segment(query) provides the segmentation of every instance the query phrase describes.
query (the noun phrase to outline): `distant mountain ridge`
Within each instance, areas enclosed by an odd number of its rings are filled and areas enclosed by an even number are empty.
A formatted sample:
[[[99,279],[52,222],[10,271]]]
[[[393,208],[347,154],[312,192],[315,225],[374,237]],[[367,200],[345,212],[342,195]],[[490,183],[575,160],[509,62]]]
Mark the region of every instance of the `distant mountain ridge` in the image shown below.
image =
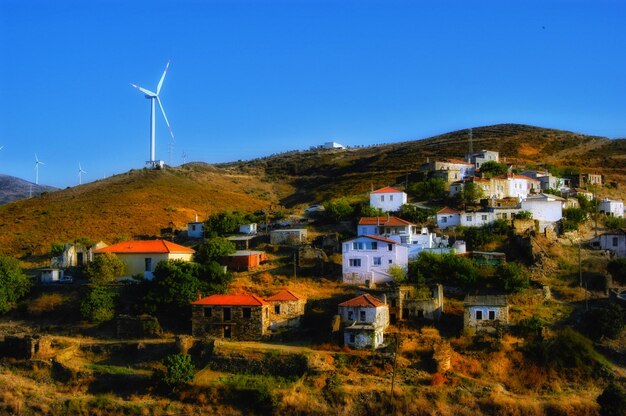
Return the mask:
[[[38,185],[16,177],[7,175],[0,174],[0,205],[19,200],[24,199],[41,194],[41,193],[54,191],[59,189],[51,186]]]
[[[340,196],[366,196],[371,189],[391,185],[402,187],[412,172],[418,171],[421,163],[438,158],[463,158],[469,149],[469,130],[465,129],[429,138],[372,146],[354,147],[343,150],[312,150],[291,152],[250,160],[213,165],[202,162],[195,162],[158,171],[139,169],[104,179],[0,206],[0,252],[27,258],[48,253],[51,242],[69,242],[82,237],[95,241],[158,236],[163,228],[182,228],[197,215],[201,221],[212,213],[229,210],[251,212],[281,205],[288,208],[323,202]],[[499,151],[502,159],[521,166],[548,164],[577,167],[581,170],[601,173],[620,186],[612,192],[619,193],[626,187],[626,139],[611,139],[558,130],[515,124],[502,124],[472,129],[472,146],[475,151],[486,149]],[[29,185],[26,181],[26,196]]]

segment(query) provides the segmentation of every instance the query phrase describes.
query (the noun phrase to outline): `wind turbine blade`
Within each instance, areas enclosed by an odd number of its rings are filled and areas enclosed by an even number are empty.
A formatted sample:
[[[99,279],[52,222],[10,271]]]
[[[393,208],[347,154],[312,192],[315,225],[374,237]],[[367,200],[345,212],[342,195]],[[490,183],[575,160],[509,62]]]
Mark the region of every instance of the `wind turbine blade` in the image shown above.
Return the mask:
[[[173,139],[174,139],[174,135],[168,120],[165,113],[163,106],[159,97],[157,95],[157,101],[159,105],[166,123],[167,125],[172,138]]]
[[[0,146],[0,150],[2,150],[4,147],[5,146]]]
[[[170,61],[167,62],[165,69],[159,82],[156,91],[156,95],[158,95],[162,86],[165,77],[170,63]]]
[[[145,94],[149,96],[153,97],[157,96],[157,94],[151,91],[137,85],[130,83],[130,85],[136,88]]]
[[[35,152],[35,157],[36,163],[39,163],[39,161],[36,153]]]

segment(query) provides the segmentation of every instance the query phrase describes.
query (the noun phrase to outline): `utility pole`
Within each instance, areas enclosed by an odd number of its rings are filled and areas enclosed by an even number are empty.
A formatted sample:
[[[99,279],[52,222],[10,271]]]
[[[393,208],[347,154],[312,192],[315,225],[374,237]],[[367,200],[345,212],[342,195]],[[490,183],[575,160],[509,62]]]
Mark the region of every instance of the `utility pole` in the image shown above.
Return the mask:
[[[582,287],[582,270],[581,251],[581,238],[579,233],[578,248],[578,253],[579,273],[579,287]]]
[[[398,334],[395,334],[395,344],[394,359],[392,375],[391,390],[390,395],[391,409],[392,407],[391,415],[395,415],[394,395],[395,379],[396,372],[397,366],[398,342]]]

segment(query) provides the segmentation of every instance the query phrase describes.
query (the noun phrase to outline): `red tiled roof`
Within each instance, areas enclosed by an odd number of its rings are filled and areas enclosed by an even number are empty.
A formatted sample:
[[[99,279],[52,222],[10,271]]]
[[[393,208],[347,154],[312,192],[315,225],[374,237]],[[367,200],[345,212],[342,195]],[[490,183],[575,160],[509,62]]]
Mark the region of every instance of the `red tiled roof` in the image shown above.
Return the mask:
[[[385,304],[374,296],[368,294],[364,294],[339,304],[338,306],[343,307],[376,307],[385,306]]]
[[[494,177],[496,179],[522,179],[535,182],[541,182],[537,179],[535,179],[524,175],[520,175],[511,173],[506,173],[508,174],[505,174]]]
[[[398,226],[415,225],[398,217],[393,216],[385,217],[361,217],[359,221],[358,225],[371,225],[392,226]]]
[[[222,295],[216,294],[198,300],[191,303],[194,305],[237,306],[259,306],[268,305],[268,303],[261,298],[255,295],[228,295],[230,294]]]
[[[193,249],[164,240],[143,240],[139,241],[128,241],[119,243],[93,251],[95,254],[104,253],[117,253],[115,254],[124,253],[188,253],[192,254],[196,252]]]
[[[446,162],[456,164],[460,164],[473,166],[473,164],[462,160],[456,159],[448,159],[443,161]]]
[[[392,187],[386,187],[370,192],[373,193],[401,193],[403,192]]]
[[[458,211],[448,207],[445,207],[443,208],[436,213],[439,214],[456,214],[460,212]]]
[[[290,291],[285,289],[269,297],[265,298],[266,301],[294,301],[301,300],[305,299],[305,298]]]
[[[374,235],[371,235],[367,234],[360,237],[367,237],[375,240],[392,244],[398,244],[397,241],[392,240],[382,237]]]

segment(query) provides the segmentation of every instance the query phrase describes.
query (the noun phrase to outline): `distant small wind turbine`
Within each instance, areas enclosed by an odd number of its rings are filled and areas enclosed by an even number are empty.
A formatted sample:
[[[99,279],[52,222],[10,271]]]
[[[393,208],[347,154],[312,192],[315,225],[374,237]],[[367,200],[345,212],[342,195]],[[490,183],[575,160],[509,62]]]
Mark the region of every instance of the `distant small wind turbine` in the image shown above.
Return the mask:
[[[35,155],[35,167],[36,179],[35,184],[39,184],[38,179],[39,181],[38,171],[39,173],[39,165],[45,165],[45,163],[40,161],[38,158],[36,152]]]
[[[159,97],[159,94],[165,78],[170,62],[168,62],[158,84],[155,92],[149,90],[131,83],[130,85],[136,88],[140,91],[145,94],[145,98],[150,99],[151,101],[150,133],[150,160],[146,163],[154,168],[161,164],[163,162],[157,162],[155,158],[155,113],[156,108],[155,101],[158,102],[161,111],[169,130],[172,140],[174,140],[174,135],[164,110],[163,106]]]
[[[80,162],[79,163],[79,168],[78,172],[79,180],[79,185],[83,184],[82,183],[82,174],[87,172],[82,169]]]

